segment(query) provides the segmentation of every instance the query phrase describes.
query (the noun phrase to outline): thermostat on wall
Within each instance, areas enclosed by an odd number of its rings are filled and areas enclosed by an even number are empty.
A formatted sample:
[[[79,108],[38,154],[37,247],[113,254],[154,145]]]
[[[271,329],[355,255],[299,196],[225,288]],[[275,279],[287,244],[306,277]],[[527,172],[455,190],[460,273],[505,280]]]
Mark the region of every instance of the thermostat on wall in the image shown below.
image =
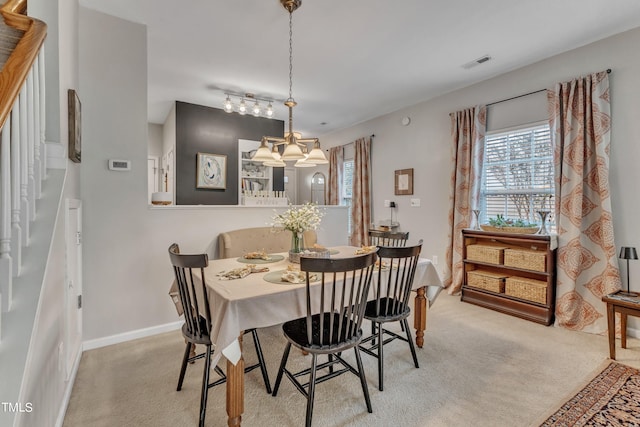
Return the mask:
[[[118,171],[129,171],[131,168],[131,162],[128,160],[123,160],[109,159],[108,164],[109,170]]]

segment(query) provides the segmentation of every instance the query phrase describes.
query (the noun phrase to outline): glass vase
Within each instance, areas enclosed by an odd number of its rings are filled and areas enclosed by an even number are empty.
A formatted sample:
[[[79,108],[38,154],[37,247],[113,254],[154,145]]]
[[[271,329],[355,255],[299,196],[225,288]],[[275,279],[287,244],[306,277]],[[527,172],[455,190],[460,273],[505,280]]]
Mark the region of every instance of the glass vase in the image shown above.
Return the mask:
[[[537,212],[540,217],[541,223],[540,229],[539,230],[537,234],[544,235],[548,235],[549,233],[548,229],[547,228],[547,219],[550,212],[549,210],[538,210]]]
[[[474,221],[475,221],[473,229],[476,230],[481,230],[480,223],[480,210],[476,209],[472,210],[472,211],[474,215]]]
[[[291,248],[289,252],[289,258],[290,262],[299,263],[300,258],[300,254],[304,251],[304,238],[302,232],[292,232]]]

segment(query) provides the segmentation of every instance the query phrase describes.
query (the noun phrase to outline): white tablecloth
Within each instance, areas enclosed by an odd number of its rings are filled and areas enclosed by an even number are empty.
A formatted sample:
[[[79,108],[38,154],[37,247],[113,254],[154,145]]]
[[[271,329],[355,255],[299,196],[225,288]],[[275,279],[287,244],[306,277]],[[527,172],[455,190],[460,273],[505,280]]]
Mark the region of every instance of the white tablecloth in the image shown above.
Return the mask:
[[[210,261],[205,271],[205,276],[212,317],[212,341],[217,349],[212,360],[215,365],[222,354],[235,365],[242,355],[237,338],[243,330],[272,326],[306,315],[305,300],[305,284],[277,284],[264,281],[263,276],[267,273],[255,273],[237,280],[221,280],[217,273],[244,266],[235,258]],[[427,297],[431,302],[442,288],[442,282],[430,260],[422,258],[418,262],[413,289],[427,286]],[[356,248],[348,246],[331,248],[340,251],[331,257],[352,257]],[[286,255],[284,260],[273,263],[259,265],[269,267],[270,271],[285,270],[289,263]]]

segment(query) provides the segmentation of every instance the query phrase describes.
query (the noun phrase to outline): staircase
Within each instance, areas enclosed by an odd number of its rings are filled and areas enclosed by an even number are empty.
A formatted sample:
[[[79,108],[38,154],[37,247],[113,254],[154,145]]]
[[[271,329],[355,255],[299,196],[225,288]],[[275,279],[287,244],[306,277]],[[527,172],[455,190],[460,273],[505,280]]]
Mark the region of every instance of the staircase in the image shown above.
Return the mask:
[[[42,22],[26,16],[26,0],[8,0],[0,8],[0,121],[0,382],[0,401],[14,404],[18,402],[36,316],[36,309],[40,291],[39,286],[25,286],[28,281],[38,284],[37,276],[43,274],[47,263],[48,251],[59,195],[42,199],[43,182],[47,177],[45,145],[45,75],[43,43],[46,36],[46,25]],[[14,425],[15,411],[4,408],[0,412],[0,425]],[[51,181],[56,188],[61,188],[63,174],[57,173]]]
[[[36,219],[36,200],[41,198],[43,180],[46,176],[44,133],[45,124],[44,103],[44,51],[42,45],[47,32],[45,24],[27,17],[23,13],[26,6],[24,0],[8,1],[0,10],[4,19],[0,28],[0,52],[2,63],[0,74],[0,280],[0,343],[3,335],[2,317],[13,308],[13,279],[21,274],[23,248],[29,245],[31,223]]]

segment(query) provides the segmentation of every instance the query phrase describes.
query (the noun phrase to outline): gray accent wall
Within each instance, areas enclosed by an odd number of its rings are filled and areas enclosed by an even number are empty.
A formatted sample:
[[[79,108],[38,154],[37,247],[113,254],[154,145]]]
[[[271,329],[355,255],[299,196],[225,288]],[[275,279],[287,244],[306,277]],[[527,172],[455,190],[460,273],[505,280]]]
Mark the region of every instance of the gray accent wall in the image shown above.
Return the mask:
[[[184,102],[176,102],[176,150],[175,155],[176,205],[238,205],[238,139],[254,140],[259,141],[264,136],[283,136],[284,121],[231,113],[227,113],[223,110]],[[226,189],[198,189],[196,185],[196,159],[199,152],[222,155],[227,157]],[[274,168],[273,190],[284,190],[284,168]]]

